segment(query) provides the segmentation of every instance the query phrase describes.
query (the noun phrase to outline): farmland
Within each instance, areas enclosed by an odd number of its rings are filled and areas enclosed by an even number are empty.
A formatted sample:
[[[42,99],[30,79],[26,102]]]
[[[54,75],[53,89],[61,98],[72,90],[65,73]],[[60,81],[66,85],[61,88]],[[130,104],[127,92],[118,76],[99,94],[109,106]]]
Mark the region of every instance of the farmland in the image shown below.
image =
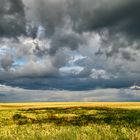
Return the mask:
[[[109,102],[87,102],[89,103],[83,102],[67,102],[69,103],[61,102],[53,102],[49,103],[0,103],[0,140],[94,140],[113,140],[122,140],[120,139],[127,140],[131,139],[134,140],[140,140],[140,103],[136,102],[137,103],[125,102],[127,103]]]

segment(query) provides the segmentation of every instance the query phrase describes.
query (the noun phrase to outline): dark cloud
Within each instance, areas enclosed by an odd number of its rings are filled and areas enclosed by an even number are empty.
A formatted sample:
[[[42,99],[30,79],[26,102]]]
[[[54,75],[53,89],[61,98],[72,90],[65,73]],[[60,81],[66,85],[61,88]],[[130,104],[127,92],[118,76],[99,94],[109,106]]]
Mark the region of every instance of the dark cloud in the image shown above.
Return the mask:
[[[105,54],[107,56],[105,57],[110,57],[114,56],[119,57],[120,53],[122,55],[122,59],[133,61],[136,59],[136,54],[131,52],[126,51],[125,49],[128,48],[132,48],[135,50],[139,51],[139,47],[140,45],[139,40],[140,32],[140,21],[138,17],[139,17],[140,9],[139,10],[140,5],[140,1],[136,0],[137,1],[127,0],[123,1],[117,0],[119,1],[113,1],[109,0],[105,1],[104,0],[96,1],[97,0],[91,1],[89,0],[85,2],[83,1],[76,0],[76,2],[73,1],[70,9],[74,6],[74,10],[70,10],[70,11],[71,18],[74,22],[73,26],[75,30],[81,33],[84,32],[90,32],[94,31],[100,34],[102,41],[102,45],[99,49],[96,54],[101,55]],[[124,51],[121,50],[121,48],[125,50]],[[78,8],[75,7],[77,6]]]
[[[128,60],[135,61],[135,58],[131,56],[134,56],[130,54],[132,53],[125,51],[123,52],[122,53],[123,58]]]
[[[66,8],[64,0],[56,1],[47,0],[42,0],[38,1],[36,0],[32,0],[28,2],[27,0],[23,0],[26,6],[27,8],[28,6],[28,10],[26,11],[28,15],[27,16],[27,20],[32,23],[32,24],[36,26],[37,25],[41,24],[46,30],[47,36],[51,36],[56,31],[54,30],[58,27],[63,27],[64,23],[63,18],[64,18],[66,14],[65,10]]]
[[[36,0],[32,0],[29,2],[26,0],[22,0],[26,6],[26,13],[27,21],[31,22],[30,33],[31,36],[35,37],[35,32],[37,32],[36,26],[40,24],[46,29],[46,36],[52,36],[58,28],[63,28],[67,22],[66,18],[68,17],[71,21],[71,25],[72,29],[79,32],[94,31],[100,31],[105,28],[109,29],[110,33],[120,32],[132,37],[139,37],[140,34],[139,29],[140,25],[140,21],[138,17],[140,10],[139,8],[140,4],[139,0],[134,1],[130,0],[121,1],[121,0],[116,1],[106,0],[107,1],[102,0],[96,1],[98,0],[86,0],[88,1],[74,0],[69,1],[65,0],[46,0],[48,1],[42,0],[38,1]],[[1,5],[0,9],[1,13],[1,20],[0,27],[1,35],[7,34],[12,35],[19,35],[25,31],[25,19],[24,6],[21,0],[1,0]]]
[[[0,0],[0,36],[15,37],[17,36],[25,33],[25,19],[24,6],[21,0]]]
[[[86,43],[86,40],[80,35],[73,32],[74,33],[67,33],[60,32],[56,33],[52,38],[51,47],[49,50],[49,54],[51,54],[51,55],[56,53],[60,48],[65,48],[65,47],[70,49],[73,50],[77,50],[77,48],[81,45]]]
[[[75,23],[75,29],[79,30],[80,32],[83,31],[88,31],[95,30],[99,31],[105,28],[110,30],[110,33],[114,33],[119,32],[124,33],[129,36],[136,37],[140,35],[139,29],[140,27],[140,21],[138,17],[139,17],[140,9],[139,10],[140,5],[140,1],[138,0],[132,1],[134,0],[126,0],[122,1],[118,0],[113,1],[109,0],[106,1],[102,0],[98,1],[94,0],[94,1],[89,0],[85,2],[84,1],[76,0],[77,1],[73,1],[73,3],[70,8],[70,14]],[[84,6],[85,3],[85,8]],[[77,6],[78,8],[75,7]]]
[[[131,1],[133,0],[123,0],[125,1],[117,0],[113,1],[109,0],[86,0],[88,1],[80,0],[70,0],[72,1],[64,0],[46,0],[48,1],[42,0],[39,1],[35,0],[31,0],[29,3],[27,0],[23,0],[23,1],[28,9],[26,12],[27,21],[31,22],[30,27],[28,26],[30,31],[28,32],[33,38],[37,37],[37,33],[38,31],[37,27],[40,25],[44,27],[46,37],[52,38],[52,41],[49,53],[51,54],[55,54],[59,48],[67,47],[73,50],[77,50],[78,46],[85,41],[81,42],[83,39],[81,35],[86,32],[96,32],[100,34],[103,40],[104,32],[106,29],[108,32],[108,38],[106,35],[106,46],[112,45],[113,46],[111,51],[105,51],[107,57],[111,56],[115,53],[119,53],[119,48],[126,47],[131,44],[138,40],[140,34],[139,29],[140,25],[140,21],[138,15],[140,12],[140,4],[139,0]],[[123,36],[128,43],[120,42],[119,38]],[[65,31],[70,29],[72,30],[72,34],[66,34]],[[124,57],[126,59],[126,52]],[[101,45],[105,47],[105,44]]]

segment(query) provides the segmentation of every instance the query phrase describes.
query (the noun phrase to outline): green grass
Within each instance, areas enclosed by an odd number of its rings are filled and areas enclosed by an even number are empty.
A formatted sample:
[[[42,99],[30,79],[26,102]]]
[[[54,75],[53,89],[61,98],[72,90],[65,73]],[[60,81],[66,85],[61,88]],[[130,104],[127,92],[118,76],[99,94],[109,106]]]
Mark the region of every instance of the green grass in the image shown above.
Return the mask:
[[[59,107],[37,108],[22,109],[6,110],[0,110],[0,140],[140,140],[140,109],[129,109],[119,108],[87,106],[74,106],[70,107]]]

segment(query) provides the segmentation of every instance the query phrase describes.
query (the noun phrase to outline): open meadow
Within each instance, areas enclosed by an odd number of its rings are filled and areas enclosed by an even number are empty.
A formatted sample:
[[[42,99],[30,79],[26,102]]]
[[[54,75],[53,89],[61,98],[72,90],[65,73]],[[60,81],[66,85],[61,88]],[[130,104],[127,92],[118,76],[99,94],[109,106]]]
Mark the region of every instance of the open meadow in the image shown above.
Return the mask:
[[[124,103],[112,102],[67,102],[69,103],[63,102],[52,102],[48,103],[0,103],[0,140],[140,140],[140,103],[138,102],[133,103],[129,102]]]

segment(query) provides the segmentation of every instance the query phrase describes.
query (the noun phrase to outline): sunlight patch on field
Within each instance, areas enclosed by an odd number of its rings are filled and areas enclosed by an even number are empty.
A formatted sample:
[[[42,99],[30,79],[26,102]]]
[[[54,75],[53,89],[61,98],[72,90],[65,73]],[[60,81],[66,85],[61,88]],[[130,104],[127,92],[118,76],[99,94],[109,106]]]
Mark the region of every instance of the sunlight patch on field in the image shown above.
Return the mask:
[[[140,109],[140,102],[47,102],[41,103],[37,102],[39,103],[0,103],[0,110],[15,109],[20,109],[37,108],[43,108],[56,107],[54,108],[60,107],[64,108],[73,107],[81,107],[79,106],[84,107],[106,107],[117,108],[121,108]]]

